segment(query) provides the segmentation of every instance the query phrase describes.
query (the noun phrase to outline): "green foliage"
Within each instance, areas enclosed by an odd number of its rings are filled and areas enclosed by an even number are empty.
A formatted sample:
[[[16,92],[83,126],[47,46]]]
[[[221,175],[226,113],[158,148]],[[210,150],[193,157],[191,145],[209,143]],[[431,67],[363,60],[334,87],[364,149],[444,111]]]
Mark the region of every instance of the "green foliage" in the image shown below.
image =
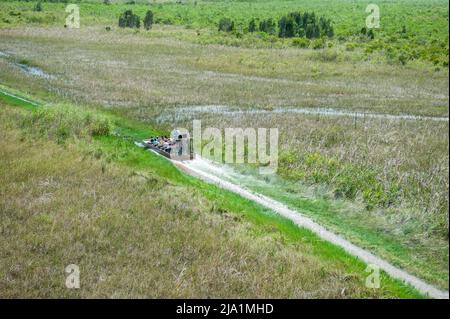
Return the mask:
[[[275,35],[276,33],[276,24],[274,20],[270,18],[269,19],[265,19],[260,22],[259,26],[259,30],[262,32],[264,32],[271,35]]]
[[[290,179],[299,180],[316,184],[326,184],[331,186],[336,198],[345,198],[353,200],[359,197],[364,201],[368,209],[376,207],[389,207],[397,202],[401,190],[398,183],[394,182],[386,185],[377,177],[381,174],[370,168],[356,166],[349,163],[343,163],[333,158],[328,158],[318,153],[310,153],[300,156],[293,152],[288,152],[280,155],[280,164],[279,173],[286,178]]]
[[[339,60],[342,60],[342,58],[341,54],[337,51],[333,49],[326,49],[318,52],[314,55],[314,59],[317,60],[324,62],[335,62]]]
[[[325,40],[322,38],[318,39],[316,39],[312,41],[312,48],[315,50],[321,49],[325,48],[325,44],[326,44]]]
[[[56,106],[54,107],[40,107],[25,117],[22,124],[23,128],[28,129],[37,134],[47,136],[59,142],[64,142],[67,138],[74,137],[86,137],[107,136],[111,134],[112,130],[112,125],[110,120],[106,117],[93,112],[83,111],[71,107],[63,106]]]
[[[42,3],[40,0],[39,3],[38,1],[33,9],[33,11],[38,12],[44,11],[43,10]]]
[[[448,67],[448,2],[443,0],[426,1],[422,0],[401,0],[383,3],[383,23],[381,29],[371,31],[362,26],[366,15],[362,4],[355,7],[354,0],[341,0],[337,2],[301,0],[284,2],[281,6],[279,1],[259,1],[255,2],[241,1],[226,2],[222,0],[177,4],[173,2],[160,3],[151,7],[155,16],[154,23],[173,25],[188,26],[193,29],[217,29],[217,22],[224,17],[231,17],[236,30],[248,30],[250,20],[254,19],[260,32],[276,36],[279,32],[277,25],[284,16],[287,30],[281,32],[282,36],[292,35],[292,21],[286,17],[292,17],[296,26],[293,37],[307,37],[311,39],[322,37],[337,37],[341,43],[356,42],[366,54],[366,60],[376,54],[385,58],[389,63],[404,64],[417,60],[427,61],[438,67]],[[11,27],[26,24],[63,25],[65,20],[65,13],[57,2],[68,2],[54,0],[46,2],[44,15],[32,10],[36,2],[0,1],[0,27]],[[122,1],[106,6],[99,0],[95,2],[87,1],[83,3],[83,25],[111,25],[123,11],[131,7]],[[195,39],[204,43],[216,43],[235,46],[252,46],[256,40],[250,40],[240,32],[234,34],[240,38],[231,39],[228,35],[209,34],[207,38]],[[132,10],[143,18],[149,8],[148,4],[137,0]],[[273,47],[274,38],[258,34],[257,47],[262,46]],[[394,58],[388,56],[387,45],[391,45],[396,53]],[[374,47],[370,43],[380,39],[384,45]],[[270,19],[275,20],[275,25],[263,23]],[[334,25],[329,20],[318,16],[333,17]],[[21,12],[20,16],[10,15],[9,12]],[[304,10],[304,15],[297,12],[298,8]],[[307,20],[316,22],[304,25]],[[280,47],[284,46],[283,41],[279,41]],[[304,18],[308,12],[308,19]],[[350,44],[349,51],[353,49]]]
[[[281,17],[278,23],[279,33],[279,37],[284,38],[301,37],[305,37],[309,39],[324,37],[325,36],[330,38],[334,36],[334,29],[330,20],[323,17],[317,18],[315,12],[309,13],[292,12],[287,15]]]
[[[248,28],[248,31],[252,33],[256,31],[257,31],[257,25],[255,19],[251,19],[253,20],[250,20]]]
[[[291,38],[295,36],[295,23],[292,17],[288,16],[282,16],[278,23],[279,32],[278,35],[281,38]]]
[[[153,22],[153,12],[150,10],[148,10],[145,16],[144,21],[144,27],[146,30],[150,30],[152,28]]]
[[[308,48],[310,45],[310,40],[305,38],[296,38],[292,40],[292,45],[296,47],[303,48]]]
[[[221,31],[225,32],[229,32],[233,31],[235,27],[234,23],[235,22],[228,18],[221,18],[218,24],[218,30]]]
[[[127,11],[123,12],[119,18],[119,24],[118,22],[119,27],[124,28],[128,27],[129,28],[140,28],[140,19],[138,15],[134,14],[132,10],[125,10]]]

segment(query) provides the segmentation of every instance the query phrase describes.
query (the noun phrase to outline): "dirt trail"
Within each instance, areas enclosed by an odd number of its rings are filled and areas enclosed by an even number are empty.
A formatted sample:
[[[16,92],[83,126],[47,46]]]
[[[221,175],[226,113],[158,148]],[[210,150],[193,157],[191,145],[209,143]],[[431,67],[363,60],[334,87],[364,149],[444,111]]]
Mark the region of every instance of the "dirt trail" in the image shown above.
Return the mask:
[[[449,299],[449,291],[443,291],[404,271],[394,266],[388,262],[374,255],[368,251],[356,246],[343,238],[329,231],[309,218],[296,211],[289,209],[286,205],[262,195],[252,192],[237,185],[207,172],[201,168],[211,164],[202,159],[198,158],[192,161],[187,161],[183,162],[173,161],[174,165],[191,175],[201,179],[206,182],[214,184],[222,188],[236,193],[245,198],[253,201],[267,208],[292,221],[298,226],[309,230],[313,232],[323,239],[342,248],[347,252],[368,264],[376,265],[392,277],[400,280],[412,286],[420,292],[432,298],[441,299]],[[213,170],[218,168],[211,168]]]

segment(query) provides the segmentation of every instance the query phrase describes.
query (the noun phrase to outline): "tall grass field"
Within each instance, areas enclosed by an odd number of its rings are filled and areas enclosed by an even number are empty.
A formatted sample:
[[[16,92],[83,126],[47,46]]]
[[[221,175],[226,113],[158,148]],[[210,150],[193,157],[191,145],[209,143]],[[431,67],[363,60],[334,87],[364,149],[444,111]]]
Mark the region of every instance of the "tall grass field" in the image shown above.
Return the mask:
[[[440,290],[449,291],[449,72],[448,2],[443,0],[382,0],[375,2],[379,10],[379,28],[366,25],[368,0],[257,0],[253,1],[197,0],[148,0],[12,1],[0,1],[0,231],[2,257],[0,261],[0,297],[14,298],[427,298],[423,293],[381,271],[381,286],[375,289],[366,286],[367,264],[258,204],[187,175],[166,160],[134,144],[149,136],[166,135],[177,126],[191,129],[193,119],[201,119],[203,128],[275,128],[279,129],[278,171],[270,176],[259,175],[258,164],[216,164],[231,176],[229,181],[284,204],[336,234]],[[81,289],[67,289],[64,268],[71,263],[81,267]],[[74,3],[79,10],[80,28],[73,28],[65,8]]]

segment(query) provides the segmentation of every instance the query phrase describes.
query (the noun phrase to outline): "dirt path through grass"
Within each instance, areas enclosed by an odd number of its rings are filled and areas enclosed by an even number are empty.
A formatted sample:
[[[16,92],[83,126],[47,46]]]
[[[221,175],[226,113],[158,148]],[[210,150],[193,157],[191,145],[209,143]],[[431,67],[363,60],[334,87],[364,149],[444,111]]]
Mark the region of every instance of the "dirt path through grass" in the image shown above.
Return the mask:
[[[368,251],[354,245],[350,242],[339,236],[329,231],[309,218],[296,211],[290,209],[285,205],[260,194],[249,191],[235,184],[222,179],[206,172],[202,168],[211,164],[200,158],[196,158],[195,160],[186,162],[171,161],[180,169],[193,176],[201,179],[206,182],[214,184],[222,188],[238,194],[263,206],[290,220],[300,227],[310,230],[321,238],[344,249],[348,253],[362,260],[369,265],[375,265],[395,279],[399,279],[415,288],[420,292],[430,297],[438,299],[449,299],[449,292],[440,290],[418,278],[394,266],[388,262],[374,255]]]
[[[206,172],[211,164],[199,158],[195,160],[186,162],[180,162],[174,161],[173,164],[187,173],[208,183],[213,184],[237,194],[242,197],[250,200],[269,209],[279,215],[291,221],[301,228],[306,229],[317,235],[324,240],[341,248],[349,254],[358,258],[368,264],[376,265],[393,278],[403,281],[416,289],[423,294],[433,298],[449,299],[449,292],[443,291],[404,271],[379,258],[367,251],[356,246],[339,236],[329,231],[297,211],[290,209],[283,204],[260,194],[249,191],[235,184],[222,179]],[[35,103],[10,93],[4,92],[3,96],[8,97],[14,100],[21,106],[37,105]]]

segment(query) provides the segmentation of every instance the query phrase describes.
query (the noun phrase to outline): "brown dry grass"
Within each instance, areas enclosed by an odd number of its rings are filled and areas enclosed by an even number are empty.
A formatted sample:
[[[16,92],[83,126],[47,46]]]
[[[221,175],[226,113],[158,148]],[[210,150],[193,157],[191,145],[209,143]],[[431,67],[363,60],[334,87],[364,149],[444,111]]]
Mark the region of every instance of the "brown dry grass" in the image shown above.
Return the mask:
[[[0,49],[29,60],[59,78],[45,85],[36,84],[62,96],[91,104],[125,109],[128,114],[146,120],[162,108],[173,106],[213,104],[252,107],[329,107],[372,112],[401,113],[443,116],[448,114],[448,70],[436,72],[430,67],[418,64],[404,67],[354,60],[351,52],[341,52],[342,60],[332,62],[322,61],[316,51],[292,49],[249,49],[226,47],[215,45],[203,46],[177,40],[171,27],[157,28],[148,34],[136,34],[127,30],[117,30],[109,33],[97,27],[69,31],[53,28],[33,28],[1,30],[2,44]],[[1,80],[20,83],[23,74],[1,61],[4,72]],[[176,32],[192,33],[194,31],[174,28]]]
[[[362,61],[354,52],[339,52],[339,59],[333,63],[323,60],[318,52],[310,50],[280,49],[247,49],[210,45],[204,46],[178,40],[195,36],[195,31],[169,26],[155,26],[151,33],[137,33],[127,30],[114,30],[108,33],[98,26],[71,31],[54,28],[22,28],[0,31],[0,51],[8,52],[16,59],[24,58],[57,78],[48,80],[27,76],[7,59],[0,58],[0,82],[58,103],[62,100],[112,109],[125,116],[154,124],[153,117],[160,114],[178,114],[180,107],[214,104],[256,108],[291,107],[326,107],[373,112],[442,116],[448,115],[448,69],[436,71],[431,66],[414,63],[401,67],[382,63]],[[359,167],[356,173],[367,170],[375,171],[379,183],[388,188],[399,183],[401,190],[394,206],[376,207],[374,211],[358,210],[353,218],[364,223],[369,215],[374,215],[379,222],[372,224],[374,230],[410,244],[413,249],[417,244],[439,261],[439,269],[448,273],[448,251],[443,253],[441,248],[448,245],[448,122],[360,120],[355,127],[352,119],[328,119],[297,115],[243,116],[239,118],[201,114],[205,125],[220,127],[277,127],[282,131],[281,140],[282,153],[294,152],[297,156],[318,153],[324,158]],[[299,162],[292,167],[306,176],[309,171]],[[162,124],[165,129],[180,124],[176,121]]]
[[[30,297],[170,298],[175,297],[239,297],[256,298],[263,297],[318,298],[367,297],[396,297],[398,292],[384,289],[374,290],[363,288],[364,273],[349,271],[345,263],[320,254],[311,242],[286,243],[282,233],[249,223],[232,212],[218,212],[214,205],[194,189],[172,184],[149,172],[138,172],[112,163],[107,164],[88,155],[89,144],[72,140],[61,146],[32,136],[17,129],[16,119],[22,116],[3,105],[0,114],[0,195],[0,233],[2,257],[0,261],[0,296],[5,298]],[[81,289],[71,291],[65,287],[65,266],[75,263],[80,267]]]

